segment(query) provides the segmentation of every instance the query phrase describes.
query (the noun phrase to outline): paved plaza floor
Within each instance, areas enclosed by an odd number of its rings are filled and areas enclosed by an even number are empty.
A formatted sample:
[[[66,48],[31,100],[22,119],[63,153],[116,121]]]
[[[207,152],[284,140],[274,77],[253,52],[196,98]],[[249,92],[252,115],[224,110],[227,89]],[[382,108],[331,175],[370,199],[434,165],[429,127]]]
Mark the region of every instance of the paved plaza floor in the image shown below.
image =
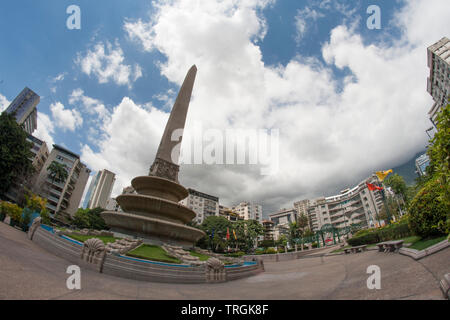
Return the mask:
[[[216,299],[237,300],[243,299],[252,300],[266,299],[270,300],[311,299],[444,299],[438,285],[444,274],[450,272],[450,247],[435,254],[417,261],[409,257],[394,253],[382,253],[371,251],[356,254],[313,257],[281,262],[265,263],[265,272],[253,277],[217,284],[173,284],[142,282],[101,274],[91,270],[81,269],[81,290],[69,290],[66,286],[66,280],[70,275],[65,272],[71,263],[46,251],[27,239],[26,234],[0,222],[0,299],[167,299],[212,300]],[[366,268],[371,265],[378,265],[381,271],[381,289],[368,289],[366,284],[369,275]]]

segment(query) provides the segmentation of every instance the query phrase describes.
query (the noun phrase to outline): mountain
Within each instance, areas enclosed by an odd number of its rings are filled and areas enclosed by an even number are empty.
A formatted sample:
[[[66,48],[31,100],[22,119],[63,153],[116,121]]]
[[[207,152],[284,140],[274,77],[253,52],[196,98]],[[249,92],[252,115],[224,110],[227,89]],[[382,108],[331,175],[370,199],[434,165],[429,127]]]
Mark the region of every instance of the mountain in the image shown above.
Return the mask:
[[[416,172],[415,163],[415,159],[426,152],[426,150],[423,151],[418,153],[412,158],[403,164],[397,167],[393,168],[392,167],[393,172],[398,174],[402,176],[404,179],[407,185],[411,185],[415,183],[415,180],[418,176]]]

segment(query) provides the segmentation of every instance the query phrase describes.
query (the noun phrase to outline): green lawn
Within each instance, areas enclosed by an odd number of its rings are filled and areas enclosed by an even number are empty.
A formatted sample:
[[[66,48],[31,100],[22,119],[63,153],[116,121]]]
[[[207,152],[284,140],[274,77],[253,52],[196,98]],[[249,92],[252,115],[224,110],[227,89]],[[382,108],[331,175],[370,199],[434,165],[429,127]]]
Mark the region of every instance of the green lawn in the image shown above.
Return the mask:
[[[410,243],[414,243],[420,240],[422,238],[418,236],[411,236],[409,237],[404,238],[401,240],[404,240],[404,244]]]
[[[203,254],[193,251],[190,251],[190,254],[195,257],[198,257],[200,261],[205,261],[209,259],[210,257],[210,256]]]
[[[419,237],[420,240],[414,242],[409,248],[411,248],[417,250],[422,250],[427,248],[444,240],[448,237],[446,236],[442,236],[442,237],[427,239],[420,239]]]
[[[144,244],[133,250],[127,253],[127,257],[128,256],[155,261],[173,263],[183,263],[178,259],[168,255],[165,250],[158,246]]]
[[[73,234],[69,236],[69,237],[79,241],[82,242],[83,242],[91,238],[97,238],[101,240],[106,244],[109,243],[114,242],[121,238],[116,238],[107,236],[103,236],[87,235],[75,235]]]

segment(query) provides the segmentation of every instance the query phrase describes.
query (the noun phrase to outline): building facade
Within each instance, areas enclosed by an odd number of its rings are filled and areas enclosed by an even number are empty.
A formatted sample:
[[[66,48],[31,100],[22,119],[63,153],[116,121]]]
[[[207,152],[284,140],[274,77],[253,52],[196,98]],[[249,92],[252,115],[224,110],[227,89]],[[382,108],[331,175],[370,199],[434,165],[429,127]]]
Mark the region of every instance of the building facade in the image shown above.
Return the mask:
[[[450,96],[450,40],[445,37],[434,44],[427,48],[427,63],[430,70],[430,74],[427,80],[427,90],[433,98],[434,102],[432,107],[428,113],[431,122],[436,126],[436,118],[438,113],[448,104],[448,100]]]
[[[416,173],[420,176],[422,176],[426,174],[426,167],[429,165],[430,161],[430,160],[427,154],[422,154],[422,155],[417,158],[416,157],[415,163],[416,169]]]
[[[232,207],[232,210],[236,213],[244,220],[255,220],[259,222],[260,223],[262,223],[262,206],[251,202],[242,202]]]
[[[377,176],[372,176],[351,189],[342,190],[340,194],[327,197],[322,197],[310,200],[307,210],[307,215],[311,230],[315,231],[320,230],[323,225],[330,224],[337,228],[343,228],[355,224],[359,224],[362,228],[375,227],[379,222],[378,216],[383,205],[383,200],[381,191],[377,190],[372,191],[368,189],[367,183],[377,184]]]
[[[296,209],[292,208],[288,209],[284,208],[282,209],[281,209],[275,213],[269,214],[269,219],[274,223],[274,227],[276,227],[280,225],[287,226],[292,223],[297,221],[297,217],[298,215]]]
[[[16,120],[19,124],[24,126],[24,129],[30,136],[37,127],[37,111],[36,107],[40,101],[40,97],[34,92],[30,88],[25,87],[19,94],[11,103],[6,110],[7,113],[15,113]]]
[[[197,214],[193,221],[199,224],[203,223],[204,219],[210,216],[219,216],[219,198],[217,197],[188,188],[189,196],[179,202],[192,210]]]
[[[73,216],[79,207],[80,203],[90,172],[90,170],[80,161],[80,157],[76,154],[58,145],[53,145],[53,148],[49,156],[42,169],[38,179],[38,184],[40,188],[40,195],[48,199],[47,204],[47,208],[52,215],[60,211],[69,214]],[[53,181],[49,176],[48,168],[53,161],[65,165],[68,173],[67,179],[63,182],[59,182]]]
[[[219,204],[219,216],[225,217],[228,220],[232,222],[236,222],[240,220],[242,220],[244,219],[240,216],[230,208],[227,207]]]
[[[294,203],[294,209],[296,209],[298,215],[300,216],[302,215],[307,216],[307,210],[309,206],[310,200],[308,199],[303,199],[305,200],[298,201]]]
[[[111,195],[112,190],[115,182],[115,173],[105,169],[98,172],[93,178],[90,185],[87,193],[85,199],[83,207],[90,209],[96,208],[97,207],[106,208],[107,202]]]

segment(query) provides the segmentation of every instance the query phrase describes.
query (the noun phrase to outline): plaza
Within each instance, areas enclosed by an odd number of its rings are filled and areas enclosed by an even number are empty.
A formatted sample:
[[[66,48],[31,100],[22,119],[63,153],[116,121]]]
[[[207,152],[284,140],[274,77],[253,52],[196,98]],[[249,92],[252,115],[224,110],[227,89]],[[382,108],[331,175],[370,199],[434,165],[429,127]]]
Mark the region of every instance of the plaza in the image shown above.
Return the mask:
[[[308,255],[296,260],[273,262],[265,262],[265,272],[246,278],[222,283],[206,284],[173,284],[148,282],[131,280],[103,274],[85,268],[81,268],[81,290],[69,290],[65,284],[70,274],[65,273],[71,263],[48,252],[28,239],[26,234],[1,222],[0,224],[0,299],[60,299],[64,300],[95,299],[114,299],[209,300],[260,300],[341,299],[345,300],[376,299],[400,300],[405,299],[442,300],[443,296],[438,283],[448,271],[448,261],[450,261],[450,247],[417,261],[409,257],[395,253],[381,253],[376,250],[369,250],[362,253],[347,255],[328,255],[335,247],[328,248],[318,254]],[[367,280],[369,275],[366,268],[371,265],[378,265],[381,271],[381,289],[367,289]]]

